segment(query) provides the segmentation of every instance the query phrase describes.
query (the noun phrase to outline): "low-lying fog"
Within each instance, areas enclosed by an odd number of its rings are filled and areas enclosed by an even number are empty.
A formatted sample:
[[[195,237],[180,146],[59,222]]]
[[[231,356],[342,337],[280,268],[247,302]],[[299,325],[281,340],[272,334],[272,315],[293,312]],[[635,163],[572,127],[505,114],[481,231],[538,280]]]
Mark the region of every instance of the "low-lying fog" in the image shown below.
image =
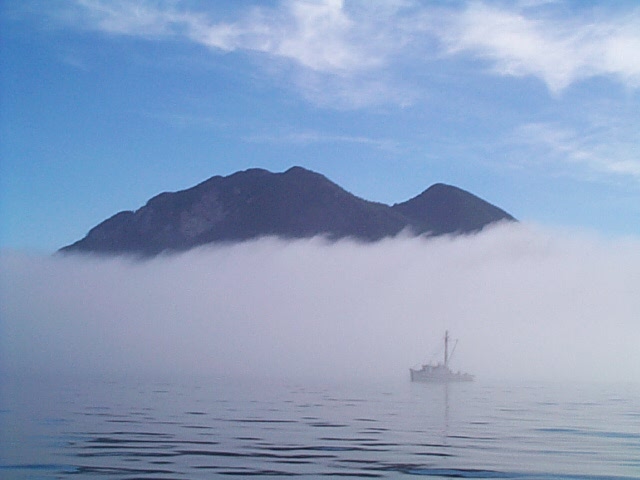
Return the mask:
[[[151,373],[292,376],[408,378],[408,368],[441,357],[440,343],[446,328],[459,342],[451,367],[476,374],[479,379],[609,380],[640,381],[640,239],[600,239],[584,233],[550,231],[524,225],[501,225],[474,236],[430,239],[398,238],[367,245],[344,240],[333,245],[321,239],[290,241],[266,239],[229,246],[207,248],[146,261],[75,256],[38,256],[4,252],[0,258],[1,367],[5,372],[88,373]]]

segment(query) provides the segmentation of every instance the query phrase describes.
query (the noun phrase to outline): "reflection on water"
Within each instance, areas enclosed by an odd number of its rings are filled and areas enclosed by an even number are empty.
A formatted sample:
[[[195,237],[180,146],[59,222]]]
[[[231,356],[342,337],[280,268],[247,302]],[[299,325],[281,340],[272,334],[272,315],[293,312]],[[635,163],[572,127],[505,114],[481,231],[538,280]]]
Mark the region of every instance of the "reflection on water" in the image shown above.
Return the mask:
[[[552,385],[520,386],[488,385],[483,383],[436,385],[408,383],[350,385],[203,379],[177,382],[97,381],[22,381],[2,384],[0,471],[1,478],[60,478],[65,476],[115,478],[211,478],[217,476],[283,476],[389,478],[420,475],[438,478],[617,479],[640,477],[640,398],[638,386],[595,387],[585,386],[561,387]]]

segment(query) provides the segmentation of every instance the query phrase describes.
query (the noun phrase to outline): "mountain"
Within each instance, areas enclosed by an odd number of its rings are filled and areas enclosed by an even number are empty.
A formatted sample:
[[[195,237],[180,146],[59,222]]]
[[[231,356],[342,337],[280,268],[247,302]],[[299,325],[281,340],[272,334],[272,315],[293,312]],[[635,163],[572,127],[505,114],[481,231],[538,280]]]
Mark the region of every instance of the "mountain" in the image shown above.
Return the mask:
[[[516,221],[513,217],[501,209],[460,188],[439,183],[433,185],[415,198],[399,204],[395,204],[392,209],[406,217],[417,231],[434,235],[439,235],[457,233],[470,233],[481,229],[488,224],[501,220]]]
[[[274,173],[261,169],[250,169],[224,177],[215,176],[187,190],[159,194],[138,210],[120,212],[96,226],[81,240],[62,248],[61,252],[78,252],[151,256],[167,251],[182,251],[208,243],[235,242],[266,236],[276,236],[284,238],[305,238],[322,235],[334,240],[349,237],[364,241],[374,241],[397,234],[406,228],[415,234],[470,233],[498,220],[515,220],[508,213],[461,189],[438,183],[411,200],[391,206],[362,199],[351,194],[322,175],[299,167],[294,167],[282,173]]]

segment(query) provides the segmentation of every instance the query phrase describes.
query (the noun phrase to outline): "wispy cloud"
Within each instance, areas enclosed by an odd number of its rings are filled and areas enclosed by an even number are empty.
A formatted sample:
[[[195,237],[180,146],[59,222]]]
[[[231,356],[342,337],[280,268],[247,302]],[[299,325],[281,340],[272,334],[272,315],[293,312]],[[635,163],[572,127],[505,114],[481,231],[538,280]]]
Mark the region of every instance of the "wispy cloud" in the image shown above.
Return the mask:
[[[534,76],[543,80],[551,91],[558,93],[573,83],[595,76],[610,76],[633,88],[640,87],[640,9],[610,14],[595,11],[586,11],[574,16],[564,12],[563,16],[549,12],[545,9],[518,9],[473,2],[462,11],[451,13],[438,34],[445,44],[448,55],[466,52],[487,60],[496,74],[512,76]]]
[[[184,34],[190,31],[204,20],[204,16],[194,13],[177,10],[167,3],[131,2],[124,0],[75,0],[57,14],[63,20],[83,28],[101,31],[108,34],[137,36],[150,38]]]
[[[302,1],[282,1],[277,8],[256,7],[238,13],[238,18],[233,21],[217,21],[212,14],[179,8],[177,3],[112,0],[75,0],[76,9],[68,10],[64,18],[81,26],[110,34],[148,37],[182,37],[210,48],[225,51],[249,50],[291,60],[303,67],[313,71],[344,75],[375,68],[383,64],[387,48],[383,48],[384,38],[377,39],[372,27],[373,21],[351,18],[342,0]],[[361,13],[369,13],[370,8]]]
[[[495,74],[510,76],[534,76],[543,80],[552,92],[558,93],[573,83],[595,76],[608,76],[631,88],[640,87],[640,7],[619,13],[585,9],[575,15],[544,2],[511,5],[472,2],[462,6],[437,7],[407,0],[380,3],[354,0],[283,0],[274,7],[257,6],[237,12],[232,19],[221,19],[211,12],[190,10],[184,3],[111,0],[75,0],[73,8],[64,9],[66,22],[109,34],[159,38],[184,39],[217,51],[252,51],[291,63],[300,69],[294,77],[298,86],[311,98],[321,97],[319,85],[335,94],[342,104],[360,106],[381,101],[387,93],[391,102],[409,103],[413,95],[399,95],[409,87],[397,88],[402,76],[391,73],[397,64],[423,64],[436,55],[448,57],[464,54],[486,60]]]
[[[293,144],[306,145],[322,143],[329,143],[334,144],[338,143],[356,144],[389,151],[394,151],[400,148],[399,143],[391,139],[377,138],[362,136],[342,135],[319,132],[320,131],[291,131],[278,134],[271,133],[265,134],[258,134],[247,136],[246,140],[250,142],[260,143],[283,144]]]
[[[512,139],[519,145],[527,145],[537,158],[550,160],[559,164],[556,168],[561,169],[563,165],[580,166],[578,170],[570,168],[574,175],[579,174],[584,178],[589,178],[601,180],[603,176],[614,176],[618,178],[630,178],[640,182],[640,159],[637,154],[640,143],[640,139],[637,132],[629,132],[626,128],[609,125],[605,127],[592,126],[581,131],[554,123],[530,123],[517,128]]]
[[[112,0],[77,0],[57,13],[58,18],[71,25],[112,35],[133,36],[156,40],[163,39],[186,40],[218,52],[252,52],[264,55],[276,62],[282,62],[282,69],[305,97],[317,103],[350,108],[380,103],[393,103],[408,104],[412,96],[406,88],[399,88],[379,73],[388,66],[393,55],[399,53],[407,33],[401,25],[404,21],[401,11],[410,3],[401,1],[387,2],[383,5],[337,0],[283,0],[275,7],[258,6],[238,11],[232,20],[216,18],[216,12],[192,11],[187,5],[179,2],[160,2]]]

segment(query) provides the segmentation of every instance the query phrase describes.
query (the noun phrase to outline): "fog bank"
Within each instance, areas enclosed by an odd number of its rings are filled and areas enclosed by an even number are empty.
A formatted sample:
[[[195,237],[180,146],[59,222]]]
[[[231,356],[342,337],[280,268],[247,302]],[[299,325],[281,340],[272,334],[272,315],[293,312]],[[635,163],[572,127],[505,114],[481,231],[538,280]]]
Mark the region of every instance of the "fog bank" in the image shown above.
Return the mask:
[[[0,257],[0,368],[8,372],[59,373],[151,373],[292,376],[408,378],[408,367],[440,357],[438,348],[445,329],[460,340],[451,366],[476,374],[479,380],[492,378],[558,380],[640,380],[640,238],[607,240],[583,233],[551,231],[524,225],[500,225],[474,236],[436,239],[399,238],[368,245],[347,241],[330,244],[321,239],[291,241],[268,239],[221,247],[210,247],[142,262],[123,258],[109,259],[86,256],[47,257],[6,252]]]

